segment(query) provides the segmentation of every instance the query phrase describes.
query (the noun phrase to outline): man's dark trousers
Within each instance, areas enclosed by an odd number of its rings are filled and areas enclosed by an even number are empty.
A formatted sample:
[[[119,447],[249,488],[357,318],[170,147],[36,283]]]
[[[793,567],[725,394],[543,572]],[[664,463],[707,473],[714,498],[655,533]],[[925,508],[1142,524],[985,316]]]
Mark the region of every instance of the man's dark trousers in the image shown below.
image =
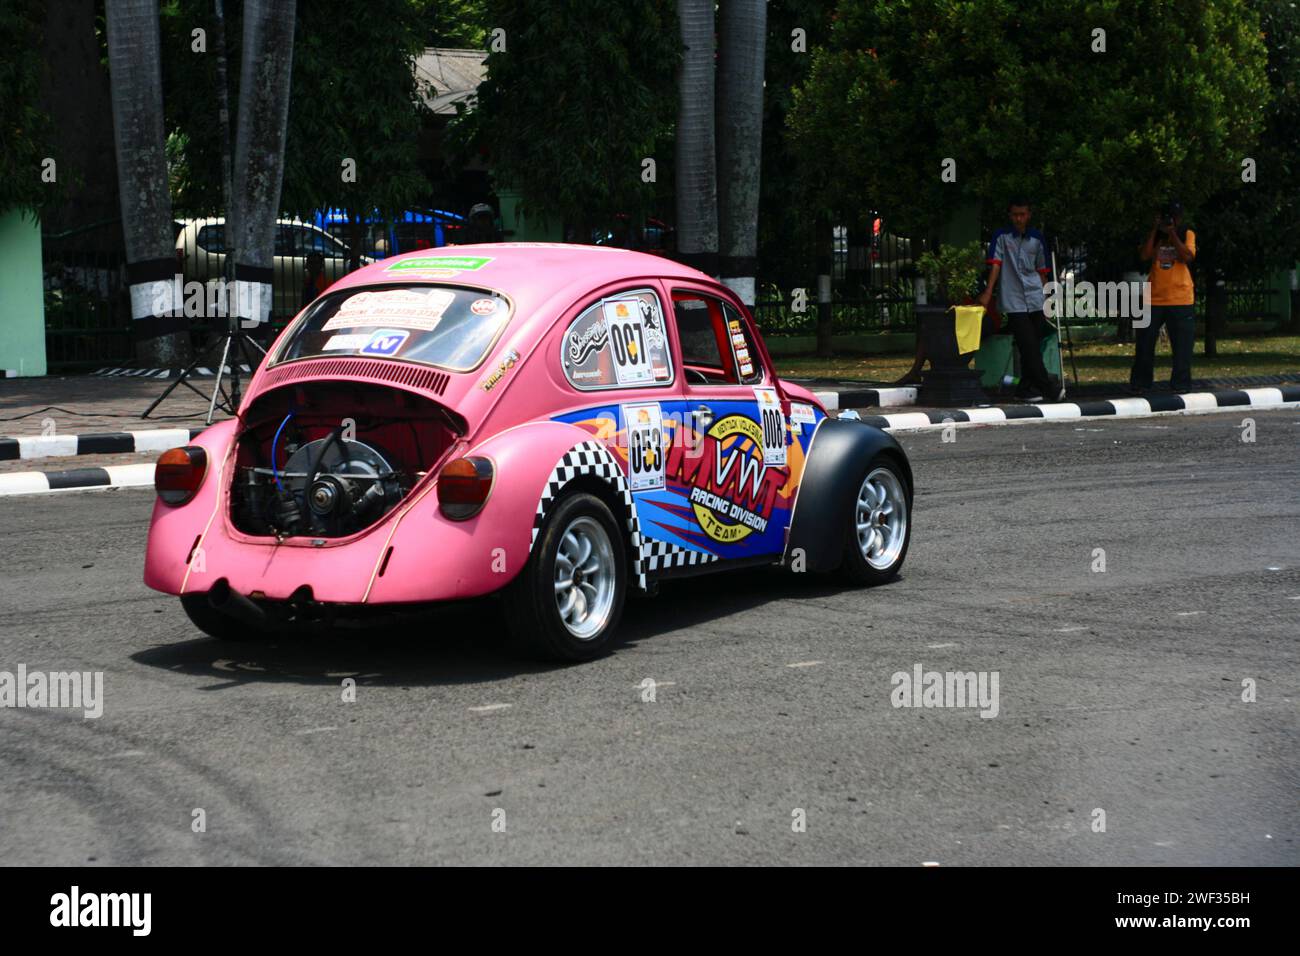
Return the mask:
[[[1042,359],[1041,344],[1046,322],[1041,312],[1013,312],[1006,314],[1019,354],[1022,388],[1026,386],[1037,391],[1045,398],[1056,400],[1059,391],[1046,369]]]
[[[1194,306],[1190,305],[1171,305],[1167,306],[1152,306],[1150,324],[1145,328],[1137,329],[1135,355],[1130,377],[1130,384],[1136,388],[1150,388],[1153,383],[1155,350],[1161,325],[1167,325],[1172,351],[1172,366],[1170,384],[1173,389],[1182,389],[1191,387],[1191,366],[1195,334]]]

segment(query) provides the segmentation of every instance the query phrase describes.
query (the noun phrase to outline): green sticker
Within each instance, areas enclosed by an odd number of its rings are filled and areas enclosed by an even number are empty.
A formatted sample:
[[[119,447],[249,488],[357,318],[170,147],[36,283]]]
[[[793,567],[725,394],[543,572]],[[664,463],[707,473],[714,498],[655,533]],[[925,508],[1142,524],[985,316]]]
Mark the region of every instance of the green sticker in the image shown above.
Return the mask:
[[[398,260],[387,267],[385,271],[416,271],[439,270],[472,271],[477,270],[492,261],[492,257],[420,257]]]

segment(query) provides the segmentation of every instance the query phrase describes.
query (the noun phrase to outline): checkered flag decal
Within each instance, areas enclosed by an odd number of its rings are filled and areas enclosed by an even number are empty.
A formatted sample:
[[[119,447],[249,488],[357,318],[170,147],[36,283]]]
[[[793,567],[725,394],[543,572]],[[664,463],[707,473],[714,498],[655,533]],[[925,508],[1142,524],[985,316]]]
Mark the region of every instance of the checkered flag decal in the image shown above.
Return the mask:
[[[648,572],[684,566],[692,566],[705,564],[718,560],[717,555],[692,550],[667,542],[643,539],[641,555],[644,568]]]
[[[623,504],[633,551],[633,571],[638,587],[645,591],[647,585],[646,572],[716,561],[718,556],[690,550],[667,542],[645,540],[642,536],[635,502],[628,487],[622,467],[604,445],[597,441],[583,441],[564,454],[549,476],[536,510],[530,543],[530,553],[536,541],[547,513],[566,485],[579,475],[595,475],[613,486]]]
[[[530,543],[530,553],[536,541],[548,510],[567,484],[579,475],[595,475],[612,486],[622,500],[633,551],[633,573],[638,586],[643,590],[647,587],[644,565],[641,559],[643,543],[634,500],[628,487],[623,470],[614,457],[599,441],[584,441],[567,451],[555,466],[545,486],[536,510]]]

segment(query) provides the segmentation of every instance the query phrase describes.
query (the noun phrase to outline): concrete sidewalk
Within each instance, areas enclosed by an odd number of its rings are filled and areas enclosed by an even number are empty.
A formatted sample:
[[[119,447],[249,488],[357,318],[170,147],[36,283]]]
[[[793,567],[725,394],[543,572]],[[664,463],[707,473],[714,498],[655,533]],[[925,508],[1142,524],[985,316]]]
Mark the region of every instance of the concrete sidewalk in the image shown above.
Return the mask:
[[[48,376],[0,380],[0,436],[15,438],[50,434],[46,419],[52,420],[54,435],[67,435],[186,427],[195,428],[204,426],[213,378],[197,378],[193,384],[205,394],[202,398],[183,385],[177,387],[147,420],[139,415],[169,384],[168,380],[122,377]],[[218,409],[213,421],[228,417]]]

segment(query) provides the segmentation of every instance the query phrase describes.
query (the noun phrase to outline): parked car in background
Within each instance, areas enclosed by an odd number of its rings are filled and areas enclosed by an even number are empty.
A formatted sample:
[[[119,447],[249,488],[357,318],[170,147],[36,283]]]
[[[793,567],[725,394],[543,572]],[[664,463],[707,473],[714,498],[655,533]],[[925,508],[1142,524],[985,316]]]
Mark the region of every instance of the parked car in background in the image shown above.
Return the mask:
[[[453,212],[431,209],[427,210],[407,210],[390,220],[384,218],[376,211],[364,220],[364,234],[363,251],[376,260],[387,256],[457,243],[464,223],[464,217]],[[346,245],[353,227],[345,209],[332,208],[316,212],[313,222]]]
[[[331,284],[346,273],[351,252],[346,245],[316,225],[295,219],[279,219],[277,225],[273,267],[273,317],[287,320],[303,307],[303,291],[307,273],[307,257],[314,252],[323,256],[325,285]],[[175,245],[178,264],[186,281],[206,281],[225,277],[227,250],[224,217],[183,220]],[[373,257],[361,255],[361,266],[374,262]]]
[[[501,242],[402,255],[349,274],[302,312],[280,336],[248,387],[238,418],[220,422],[159,458],[144,583],[175,596],[198,629],[219,638],[247,640],[271,636],[286,623],[499,594],[514,638],[539,655],[568,660],[590,659],[609,647],[629,591],[653,592],[668,577],[783,564],[798,572],[837,572],[852,585],[876,585],[893,580],[904,562],[910,538],[914,478],[905,453],[893,436],[859,421],[831,418],[812,392],[779,378],[749,313],[731,291],[706,275],[662,257],[604,247]]]
[[[633,226],[631,217],[624,213],[618,213],[611,228],[596,227],[592,231],[592,244],[597,245],[631,249],[657,255],[667,255],[671,229],[662,220],[648,216],[640,227]]]

